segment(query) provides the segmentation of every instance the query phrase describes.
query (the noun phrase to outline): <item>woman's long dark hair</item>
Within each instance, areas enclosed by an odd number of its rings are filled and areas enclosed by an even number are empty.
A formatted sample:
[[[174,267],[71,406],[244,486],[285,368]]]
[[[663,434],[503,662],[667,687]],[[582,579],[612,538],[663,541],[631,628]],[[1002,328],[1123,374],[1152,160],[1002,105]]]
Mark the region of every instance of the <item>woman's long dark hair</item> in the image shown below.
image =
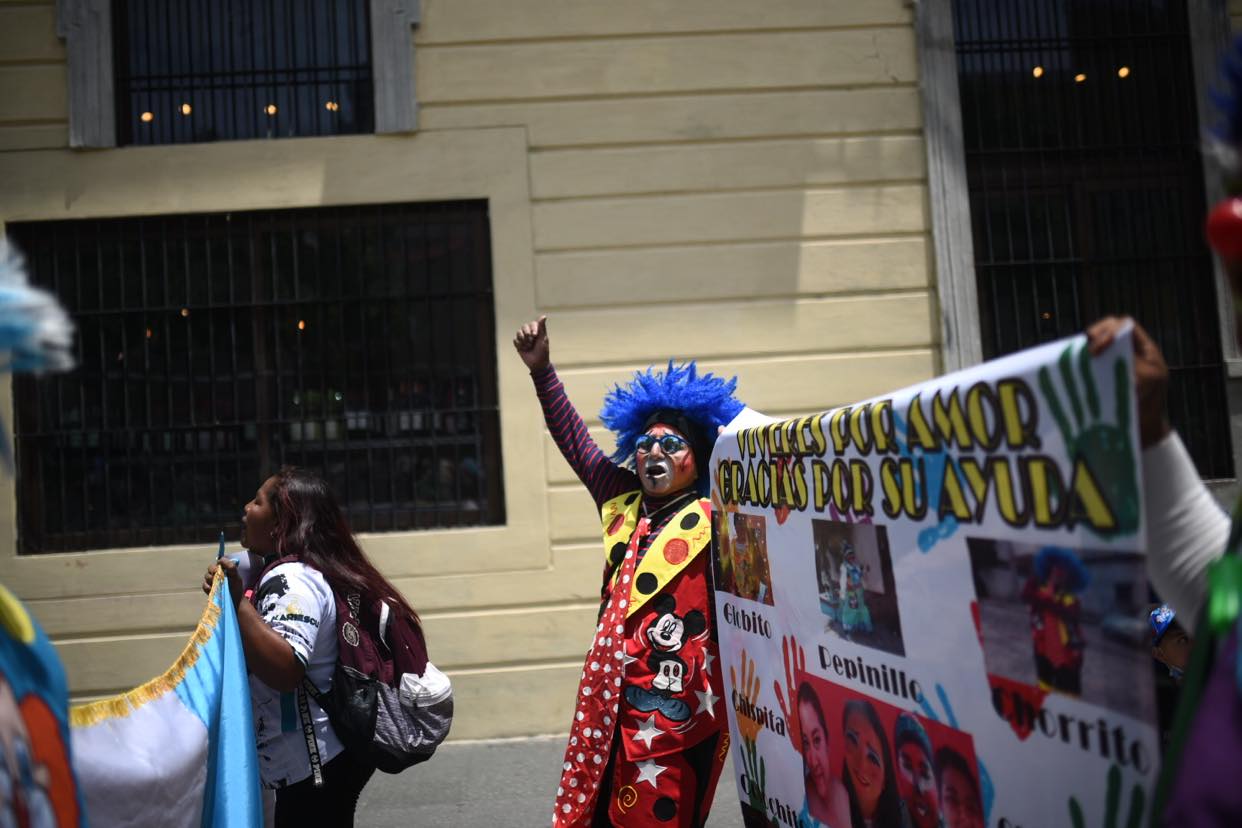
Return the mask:
[[[417,628],[420,623],[417,615],[397,590],[374,566],[360,548],[330,487],[321,477],[309,471],[294,467],[283,467],[275,476],[275,485],[271,500],[276,522],[275,533],[278,556],[295,556],[303,563],[320,571],[333,590],[343,594],[358,593],[368,600],[382,600],[407,613]]]
[[[870,703],[861,699],[853,699],[845,704],[842,717],[842,733],[848,740],[846,722],[853,712],[862,715],[871,726],[882,748],[885,779],[871,822],[876,828],[902,825],[902,811],[894,774],[891,752],[877,713]],[[849,799],[851,821],[853,828],[864,828],[867,824],[860,807],[847,762],[843,769],[843,780]]]

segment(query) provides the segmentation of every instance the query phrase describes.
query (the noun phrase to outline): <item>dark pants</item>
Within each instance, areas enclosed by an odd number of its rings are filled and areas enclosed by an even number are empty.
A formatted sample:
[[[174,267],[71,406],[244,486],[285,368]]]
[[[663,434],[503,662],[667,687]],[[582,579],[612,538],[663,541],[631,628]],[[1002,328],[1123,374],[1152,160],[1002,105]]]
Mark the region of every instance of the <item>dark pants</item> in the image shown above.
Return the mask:
[[[316,789],[312,776],[276,791],[275,828],[305,828],[308,824],[327,828],[352,828],[358,797],[376,769],[359,761],[347,752],[343,752],[322,767],[323,786]]]

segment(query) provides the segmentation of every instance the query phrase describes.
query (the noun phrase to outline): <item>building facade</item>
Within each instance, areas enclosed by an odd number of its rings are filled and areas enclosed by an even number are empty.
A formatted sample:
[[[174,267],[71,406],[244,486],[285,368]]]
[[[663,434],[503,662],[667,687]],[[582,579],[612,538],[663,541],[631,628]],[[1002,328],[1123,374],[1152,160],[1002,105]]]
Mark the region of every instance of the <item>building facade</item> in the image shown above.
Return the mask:
[[[281,299],[280,288],[234,301],[193,292],[202,275],[181,226],[249,221],[259,235],[215,236],[252,271],[280,269],[252,248],[275,243],[262,227],[295,216],[321,216],[316,244],[331,236],[323,222],[390,221],[395,204],[420,227],[419,204],[475,211],[475,264],[486,276],[467,321],[437,329],[434,303],[417,312],[426,339],[404,339],[388,373],[361,391],[285,365],[257,343],[250,368],[204,369],[234,383],[278,383],[264,415],[215,407],[223,392],[211,390],[209,421],[168,426],[126,411],[108,421],[108,402],[38,406],[38,388],[4,388],[4,422],[17,425],[18,479],[0,478],[0,578],[26,600],[58,645],[78,698],[106,695],[141,683],[171,663],[202,608],[198,580],[215,553],[214,526],[236,515],[259,480],[206,468],[214,458],[271,449],[259,469],[280,461],[336,464],[345,483],[367,478],[348,499],[365,548],[422,613],[433,657],[457,687],[456,739],[561,732],[597,610],[600,569],[598,518],[546,433],[530,381],[508,342],[520,323],[548,313],[554,363],[599,441],[610,443],[595,417],[606,388],[648,364],[676,356],[739,377],[740,395],[754,408],[779,416],[820,410],[908,385],[979,358],[970,275],[948,273],[963,262],[960,139],[924,118],[925,95],[937,93],[934,34],[951,6],[943,2],[815,0],[585,3],[568,0],[434,0],[370,3],[372,87],[352,87],[363,130],[282,138],[261,133],[294,99],[251,101],[257,131],[203,136],[180,126],[143,139],[145,125],[186,124],[215,100],[148,84],[145,100],[123,70],[107,85],[98,79],[122,63],[115,53],[102,63],[97,18],[108,2],[0,2],[0,223],[28,247],[44,244],[53,270],[66,227],[88,235],[97,252],[111,233],[137,233],[138,257],[107,272],[122,281],[155,246],[150,232],[176,235],[185,294],[112,310],[152,341],[175,336],[176,320],[244,313],[249,326],[317,331],[345,294]],[[124,502],[146,488],[142,511],[159,517],[163,478],[119,479],[158,455],[170,471],[205,464],[202,480],[216,482],[215,499],[176,525],[135,524]],[[81,361],[103,389],[129,387],[104,360],[134,359],[140,347],[114,344],[79,296],[71,301],[91,336]],[[471,378],[459,395],[453,368],[428,368],[450,384],[447,403],[421,386],[406,361],[456,335]],[[184,333],[188,374],[165,367],[167,387],[193,396],[194,353],[228,353],[200,343],[224,328],[207,326],[193,345]],[[363,313],[334,322],[341,349],[360,338],[400,339]],[[451,443],[444,418],[464,410],[475,449],[454,449],[453,462],[433,459]],[[84,419],[98,407],[97,439],[113,421],[138,435],[129,443],[93,448]],[[402,477],[430,474],[435,494],[412,493],[380,515],[370,501],[398,502]],[[295,273],[314,267],[304,225],[289,226]],[[412,289],[376,300],[399,310],[430,295]],[[1190,3],[1203,18],[1224,21],[1223,5]],[[367,257],[337,237],[336,258]],[[106,277],[87,267],[73,290]],[[149,273],[157,281],[173,271],[165,261]],[[309,106],[334,113],[332,95]],[[405,466],[386,458],[412,451]],[[72,510],[104,515],[82,522]]]

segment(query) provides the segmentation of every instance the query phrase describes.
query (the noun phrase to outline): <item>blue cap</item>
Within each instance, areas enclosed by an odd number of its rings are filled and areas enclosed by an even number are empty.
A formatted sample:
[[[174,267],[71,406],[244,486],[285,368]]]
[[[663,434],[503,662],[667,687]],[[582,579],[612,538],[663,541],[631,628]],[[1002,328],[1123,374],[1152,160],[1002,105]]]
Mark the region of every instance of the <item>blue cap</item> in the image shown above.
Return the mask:
[[[1149,618],[1150,625],[1153,633],[1153,643],[1159,642],[1162,637],[1170,626],[1174,623],[1175,613],[1167,604],[1159,607],[1151,611]]]
[[[903,712],[897,717],[894,730],[894,746],[898,751],[902,745],[908,741],[917,743],[930,760],[933,754],[931,742],[923,726],[910,713]]]

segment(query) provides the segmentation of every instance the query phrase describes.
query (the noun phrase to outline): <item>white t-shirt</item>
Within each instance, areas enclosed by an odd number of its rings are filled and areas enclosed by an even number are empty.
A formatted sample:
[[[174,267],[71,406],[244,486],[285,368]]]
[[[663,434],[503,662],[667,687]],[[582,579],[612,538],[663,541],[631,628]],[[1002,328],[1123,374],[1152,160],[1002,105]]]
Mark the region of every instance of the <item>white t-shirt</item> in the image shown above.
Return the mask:
[[[263,620],[291,645],[296,657],[306,666],[306,674],[321,692],[329,687],[338,655],[335,603],[331,589],[320,571],[297,562],[289,562],[275,567],[263,577],[256,591],[256,606]],[[265,787],[278,788],[306,779],[311,773],[309,754],[301,726],[297,693],[279,693],[251,674],[250,683],[261,778]],[[344,748],[333,730],[324,711],[307,695],[321,760],[325,764]]]

